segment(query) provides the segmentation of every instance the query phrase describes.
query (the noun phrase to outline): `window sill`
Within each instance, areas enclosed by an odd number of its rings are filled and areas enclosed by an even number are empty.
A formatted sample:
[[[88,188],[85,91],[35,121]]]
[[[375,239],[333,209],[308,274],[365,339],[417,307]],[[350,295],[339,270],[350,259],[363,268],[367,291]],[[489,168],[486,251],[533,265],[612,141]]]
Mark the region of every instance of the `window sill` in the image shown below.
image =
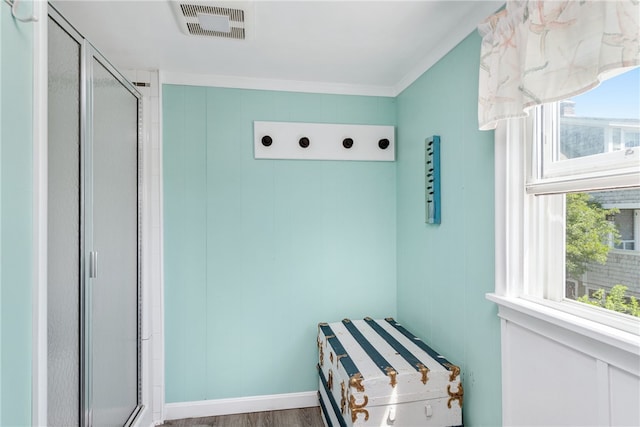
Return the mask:
[[[632,250],[624,249],[612,248],[609,253],[617,254],[622,255],[636,256],[640,256],[640,251],[638,250]]]
[[[499,308],[498,316],[505,321],[511,322],[566,346],[590,355],[634,374],[640,377],[640,337],[636,335],[571,314],[543,304],[517,297],[506,297],[491,293],[486,295],[487,299],[497,304]]]

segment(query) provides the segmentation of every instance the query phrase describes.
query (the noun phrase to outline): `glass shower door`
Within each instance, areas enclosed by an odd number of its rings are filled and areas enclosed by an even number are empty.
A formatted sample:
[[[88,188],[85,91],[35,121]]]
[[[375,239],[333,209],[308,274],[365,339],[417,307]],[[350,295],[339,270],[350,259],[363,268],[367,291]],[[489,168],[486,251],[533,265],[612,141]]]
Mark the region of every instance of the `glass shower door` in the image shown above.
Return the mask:
[[[48,204],[48,260],[47,264],[48,308],[47,312],[48,336],[47,368],[48,372],[48,426],[55,427],[79,425],[80,379],[80,320],[81,234],[80,229],[81,207],[81,141],[80,136],[81,38],[73,29],[49,18],[48,39]]]
[[[48,46],[49,97],[48,102],[48,283],[47,426],[126,426],[132,424],[141,408],[140,377],[140,273],[138,155],[140,94],[50,5],[49,15]]]
[[[138,99],[113,72],[109,64],[93,52],[89,80],[92,103],[91,146],[91,216],[91,233],[88,257],[90,259],[88,305],[90,309],[87,327],[89,339],[90,398],[89,402],[91,425],[98,426],[126,425],[130,417],[134,416],[139,403],[139,332],[138,179]]]

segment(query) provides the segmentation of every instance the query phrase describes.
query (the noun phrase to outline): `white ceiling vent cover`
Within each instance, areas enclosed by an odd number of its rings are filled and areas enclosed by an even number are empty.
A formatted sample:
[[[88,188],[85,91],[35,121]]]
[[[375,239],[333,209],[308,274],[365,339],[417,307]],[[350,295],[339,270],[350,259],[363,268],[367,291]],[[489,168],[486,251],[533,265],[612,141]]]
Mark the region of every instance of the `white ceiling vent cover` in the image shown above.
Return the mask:
[[[224,1],[220,2],[208,1],[174,1],[170,2],[180,28],[184,34],[189,35],[242,40],[249,39],[248,23],[253,14],[248,2],[240,1]]]

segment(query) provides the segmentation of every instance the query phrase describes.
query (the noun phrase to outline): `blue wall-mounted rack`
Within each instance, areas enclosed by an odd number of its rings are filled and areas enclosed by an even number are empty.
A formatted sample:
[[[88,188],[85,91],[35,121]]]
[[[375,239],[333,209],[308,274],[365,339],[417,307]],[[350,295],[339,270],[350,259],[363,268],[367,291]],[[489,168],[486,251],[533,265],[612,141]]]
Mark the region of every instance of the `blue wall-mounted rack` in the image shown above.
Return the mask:
[[[441,198],[440,175],[440,136],[435,135],[425,140],[425,189],[426,223],[433,224],[441,224]]]

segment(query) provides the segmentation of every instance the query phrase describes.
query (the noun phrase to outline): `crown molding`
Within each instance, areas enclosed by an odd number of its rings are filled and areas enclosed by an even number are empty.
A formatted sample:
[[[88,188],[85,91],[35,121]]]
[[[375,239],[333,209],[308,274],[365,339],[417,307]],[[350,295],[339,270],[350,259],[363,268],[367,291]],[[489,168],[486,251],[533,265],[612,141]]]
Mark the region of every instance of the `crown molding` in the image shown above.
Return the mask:
[[[198,74],[168,71],[162,70],[161,75],[163,84],[175,84],[197,86],[219,87],[245,89],[266,90],[293,92],[352,95],[390,97],[395,97],[394,87],[348,84],[337,83],[271,79],[209,74]]]

